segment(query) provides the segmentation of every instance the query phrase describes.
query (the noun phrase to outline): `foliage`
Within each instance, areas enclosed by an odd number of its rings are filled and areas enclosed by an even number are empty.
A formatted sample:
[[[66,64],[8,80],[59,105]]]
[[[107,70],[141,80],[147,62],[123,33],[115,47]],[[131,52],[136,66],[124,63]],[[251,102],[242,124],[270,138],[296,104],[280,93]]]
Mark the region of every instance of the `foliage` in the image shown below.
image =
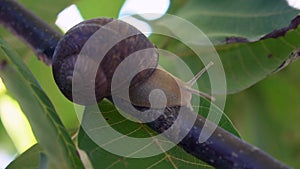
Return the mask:
[[[66,130],[58,116],[52,104],[48,98],[44,93],[37,82],[34,77],[25,65],[20,61],[20,57],[9,48],[5,42],[0,41],[1,50],[0,51],[0,59],[2,65],[0,75],[5,85],[19,103],[30,123],[33,131],[38,141],[44,149],[50,165],[54,168],[60,167],[69,168],[82,165],[76,153],[76,149]],[[58,165],[57,161],[61,161]]]

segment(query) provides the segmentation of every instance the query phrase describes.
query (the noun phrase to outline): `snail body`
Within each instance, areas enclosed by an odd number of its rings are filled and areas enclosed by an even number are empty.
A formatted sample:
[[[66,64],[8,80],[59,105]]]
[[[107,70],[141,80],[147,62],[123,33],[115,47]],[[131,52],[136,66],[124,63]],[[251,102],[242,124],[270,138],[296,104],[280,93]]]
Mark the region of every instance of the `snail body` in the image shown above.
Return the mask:
[[[178,106],[189,105],[188,107],[191,107],[190,102],[192,95],[190,92],[185,92],[184,90],[180,89],[185,85],[184,82],[179,79],[175,77],[171,74],[164,70],[160,67],[155,70],[152,74],[145,82],[140,84],[139,86],[130,88],[129,94],[130,96],[130,100],[133,105],[143,107],[151,107],[151,104],[149,100],[149,96],[151,92],[152,91],[156,89],[160,89],[164,94],[166,98],[167,102],[165,106],[170,107],[174,106]],[[152,105],[152,108],[162,108],[160,104],[154,104],[156,105]]]
[[[158,49],[138,30],[129,24],[122,21],[108,18],[99,18],[81,22],[69,30],[59,42],[55,50],[53,58],[52,64],[54,78],[59,88],[68,99],[76,103],[84,105],[92,104],[85,90],[92,86],[86,84],[92,81],[86,78],[90,73],[90,69],[96,69],[97,71],[94,77],[95,95],[98,102],[111,95],[111,84],[113,75],[119,64],[123,61],[130,55],[140,50],[149,49],[151,50],[145,54],[138,57],[139,63],[130,64],[140,68],[150,68],[140,72],[136,75],[130,83],[129,93],[131,105],[150,108],[149,95],[154,89],[159,89],[163,91],[167,100],[166,106],[186,106],[191,108],[190,101],[193,93],[200,94],[192,89],[190,85],[180,80],[158,66]],[[73,81],[74,73],[83,79],[79,82],[83,89],[77,93],[83,98],[74,100],[73,95]],[[95,53],[95,55],[105,53],[104,57],[101,61],[101,63],[97,63],[96,56],[92,56],[84,53],[83,59],[77,60],[83,47]],[[120,40],[116,43],[107,51],[106,50],[110,40],[121,36],[123,33],[132,35]],[[85,46],[89,39],[93,37],[100,28],[108,32],[96,38],[95,42]],[[124,70],[124,79],[126,80],[126,70]],[[75,71],[75,64],[79,65]],[[112,24],[112,26],[107,27],[108,24]]]
[[[99,18],[97,19],[93,19],[81,22],[68,31],[59,42],[54,52],[52,69],[55,81],[62,92],[68,99],[79,104],[89,104],[90,100],[86,99],[90,96],[85,96],[85,88],[90,86],[85,86],[86,81],[85,80],[87,75],[90,74],[92,67],[98,66],[94,84],[96,88],[95,92],[97,101],[98,101],[110,95],[110,86],[112,77],[115,70],[124,59],[131,54],[136,51],[149,48],[152,49],[150,55],[146,56],[140,56],[140,58],[147,58],[147,62],[139,65],[141,67],[156,67],[158,60],[158,54],[154,45],[138,30],[134,27],[122,21],[106,18]],[[82,49],[86,43],[99,29],[107,29],[107,36],[97,38],[97,43],[88,43],[90,44],[86,47],[94,53],[102,53],[107,52],[99,65],[96,61],[98,56],[90,56],[92,55],[83,56],[84,58],[80,60],[83,63],[79,63],[80,67],[74,72],[75,64]],[[74,100],[72,95],[73,95],[72,81],[74,73],[77,72],[82,79],[82,84],[78,84],[83,86],[82,90],[79,94],[83,96],[83,99],[79,100]],[[106,45],[110,38],[118,37],[119,32],[123,31],[130,32],[133,36],[123,39],[112,47],[109,51],[105,51]],[[141,82],[152,74],[153,70],[150,69],[139,74],[134,83],[136,84]],[[116,23],[107,28],[103,26],[111,23]]]

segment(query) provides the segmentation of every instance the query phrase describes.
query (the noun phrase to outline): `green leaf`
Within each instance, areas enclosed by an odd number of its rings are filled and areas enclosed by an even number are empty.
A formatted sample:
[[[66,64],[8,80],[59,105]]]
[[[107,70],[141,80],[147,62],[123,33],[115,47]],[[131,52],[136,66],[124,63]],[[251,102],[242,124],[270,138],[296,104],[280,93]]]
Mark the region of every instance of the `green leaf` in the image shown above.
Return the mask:
[[[262,40],[256,42],[242,43],[235,43],[223,45],[216,46],[217,51],[220,57],[225,71],[227,83],[227,93],[235,93],[245,89],[251,86],[259,81],[276,72],[280,70],[297,59],[300,41],[300,26],[296,30],[289,30],[284,36],[280,36],[276,38],[270,38]],[[197,68],[196,64],[201,65],[197,58],[193,56],[187,56],[182,58],[192,66],[189,66],[193,69]],[[198,85],[201,86],[204,91],[209,88],[209,84],[207,83],[209,80],[207,76],[203,76],[199,81]]]
[[[170,9],[172,13],[170,13],[183,18],[191,22],[200,29],[215,43],[224,42],[226,37],[243,37],[252,40],[257,40],[263,35],[271,32],[276,29],[279,29],[286,26],[300,11],[289,6],[286,0],[274,0],[270,1],[262,0],[217,0],[213,1],[209,0],[190,0],[188,1],[182,1],[183,5],[181,6],[173,6],[172,2]]]
[[[0,120],[0,144],[1,150],[8,153],[12,155],[15,153],[16,149],[16,148],[6,130],[2,122],[1,117]]]
[[[118,16],[118,14],[124,2],[124,0],[113,1],[101,0],[87,0],[83,1],[80,1],[76,2],[77,5],[81,13],[85,19],[88,19],[100,17],[110,17],[117,18]]]
[[[73,105],[70,101],[66,99],[58,89],[57,86],[52,77],[52,72],[51,67],[45,65],[39,60],[35,57],[33,53],[27,45],[22,41],[13,35],[1,26],[0,27],[0,37],[13,46],[17,53],[22,53],[22,59],[27,65],[41,85],[47,95],[52,101],[52,103],[56,106],[56,110],[64,124],[68,128],[73,128],[78,127],[78,121],[76,115],[74,111]],[[20,0],[19,2],[39,17],[43,19],[47,23],[53,26],[54,30],[59,28],[54,24],[56,19],[59,12],[71,4],[72,4],[72,1],[66,0],[41,0],[38,2],[34,0]]]
[[[166,169],[183,168],[187,168],[208,169],[213,168],[190,155],[185,152],[179,147],[175,147],[168,151],[163,154],[151,157],[138,159],[139,158],[127,158],[115,155],[108,152],[102,149],[90,139],[88,135],[81,129],[79,136],[80,142],[79,146],[84,148],[84,151],[88,152],[89,156],[94,168],[111,168],[115,169],[134,168],[162,168]]]
[[[13,95],[15,99],[19,102],[20,106],[31,124],[32,129],[39,143],[43,148],[48,157],[51,168],[82,168],[81,161],[76,153],[76,149],[71,139],[59,118],[51,102],[45,94],[34,77],[29,70],[23,63],[18,56],[4,41],[0,40],[0,75],[9,92]],[[57,161],[61,161],[58,164]]]
[[[217,125],[235,135],[236,136],[241,138],[241,137],[238,131],[229,118],[225,113],[220,110],[217,106],[205,99],[201,99],[201,103],[200,105],[198,114],[202,115],[203,117],[207,118],[210,108],[211,108],[211,113],[215,115],[221,115],[221,118]],[[211,104],[211,107],[210,106]]]
[[[235,93],[243,90],[249,87],[277,71],[281,69],[283,65],[286,66],[298,57],[300,37],[299,28],[295,29],[299,24],[299,17],[296,17],[299,11],[288,6],[286,1],[281,0],[271,1],[255,0],[251,1],[235,0],[231,1],[227,0],[224,1],[194,0],[183,1],[183,7],[176,10],[172,5],[170,10],[176,15],[186,19],[203,31],[213,42],[222,62],[226,76],[227,86],[227,93]],[[202,65],[196,54],[179,41],[173,40],[170,38],[153,36],[152,39],[157,46],[172,52],[179,56],[187,63],[195,74]],[[205,75],[197,82],[202,91],[210,91],[209,76]],[[191,42],[198,40],[193,38],[198,36],[188,35],[190,31],[185,31]],[[179,21],[171,26],[175,28],[184,28]],[[200,56],[211,56],[203,50]],[[162,18],[156,23],[165,22]],[[258,39],[267,34],[266,38]],[[201,49],[205,49],[202,45]]]
[[[8,169],[48,169],[48,160],[41,147],[39,144],[35,144],[23,153],[20,155],[5,168]]]
[[[38,167],[39,163],[40,155],[42,153],[42,149],[39,144],[35,144],[35,145],[31,147],[23,153],[20,155],[5,168],[8,169],[33,169]]]
[[[93,142],[90,138],[85,131],[87,128],[82,128],[79,132],[78,140],[78,144],[79,148],[87,152],[94,167],[95,168],[125,168],[123,167],[132,168],[146,168],[150,167],[157,168],[211,168],[206,164],[187,153],[179,147],[175,146],[175,147],[166,152],[152,157],[142,158],[142,159],[122,157],[111,153],[103,149]],[[130,137],[141,138],[150,137],[157,134],[146,125],[141,123],[136,123],[129,120],[122,116],[110,102],[105,100],[100,103],[100,109],[104,117],[111,127],[122,134]],[[89,132],[98,131],[94,129],[99,129],[109,127],[97,120],[99,115],[95,110],[86,107],[83,117],[82,123],[88,123],[89,127]],[[213,106],[213,110],[223,115],[219,125],[220,126],[238,136],[239,135],[235,128],[230,121],[217,107]],[[206,116],[209,110],[210,102],[203,100],[199,110],[199,114]],[[113,139],[111,144],[115,144],[113,142],[117,140],[122,140],[122,137]],[[97,134],[97,138],[101,139],[101,135]],[[141,151],[146,147],[141,147],[140,149]]]

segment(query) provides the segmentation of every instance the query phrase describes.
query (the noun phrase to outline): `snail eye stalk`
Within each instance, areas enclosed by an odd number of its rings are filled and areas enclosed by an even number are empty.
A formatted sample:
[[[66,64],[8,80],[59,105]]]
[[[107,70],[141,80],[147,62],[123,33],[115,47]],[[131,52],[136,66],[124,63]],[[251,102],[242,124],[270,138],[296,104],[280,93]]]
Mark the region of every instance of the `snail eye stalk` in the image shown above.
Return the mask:
[[[211,101],[215,101],[216,100],[215,97],[212,96],[206,93],[193,89],[192,87],[203,74],[212,66],[213,66],[214,63],[211,61],[190,80],[191,81],[186,82],[186,85],[184,89],[192,93],[193,94],[207,98],[211,100]]]

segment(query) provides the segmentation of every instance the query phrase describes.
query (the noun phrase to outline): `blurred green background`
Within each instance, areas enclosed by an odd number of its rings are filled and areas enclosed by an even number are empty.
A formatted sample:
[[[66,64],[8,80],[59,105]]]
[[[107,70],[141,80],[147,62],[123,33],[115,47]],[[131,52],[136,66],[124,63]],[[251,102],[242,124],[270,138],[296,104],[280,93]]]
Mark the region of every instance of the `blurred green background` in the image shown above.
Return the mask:
[[[297,61],[281,71],[263,80],[251,87],[241,92],[227,96],[225,112],[230,118],[241,134],[243,138],[250,143],[257,146],[282,161],[295,168],[300,168],[300,131],[299,133],[300,125],[300,90],[300,79],[298,73],[300,73],[300,62]],[[2,27],[0,27],[0,37],[4,39],[22,55],[23,59],[36,77],[45,91],[49,96],[66,127],[70,129],[78,127],[78,122],[71,102],[64,98],[56,86],[52,77],[51,68],[45,65],[37,59],[28,47],[23,44],[20,40],[13,36]],[[38,1],[32,0],[20,0],[21,3],[58,29],[54,24],[58,13],[68,6],[75,3],[78,7],[84,19],[104,16],[117,18],[124,1],[86,0],[87,1],[63,0],[42,0]],[[28,134],[23,137],[19,138],[14,137],[11,132],[20,132],[21,126],[17,119],[12,121],[17,124],[14,131],[8,129],[8,125],[3,122],[4,114],[10,113],[8,109],[2,105],[8,105],[8,101],[15,105],[15,104],[9,96],[9,92],[2,88],[0,94],[1,113],[0,126],[0,161],[6,157],[11,159],[28,148],[28,146],[34,143],[33,137]],[[181,8],[181,4],[185,1],[171,1],[172,8],[169,10],[175,10],[175,8]],[[24,140],[29,140],[29,144],[18,146],[20,142],[24,142]],[[99,5],[99,9],[94,7]],[[24,137],[29,137],[23,140]]]

